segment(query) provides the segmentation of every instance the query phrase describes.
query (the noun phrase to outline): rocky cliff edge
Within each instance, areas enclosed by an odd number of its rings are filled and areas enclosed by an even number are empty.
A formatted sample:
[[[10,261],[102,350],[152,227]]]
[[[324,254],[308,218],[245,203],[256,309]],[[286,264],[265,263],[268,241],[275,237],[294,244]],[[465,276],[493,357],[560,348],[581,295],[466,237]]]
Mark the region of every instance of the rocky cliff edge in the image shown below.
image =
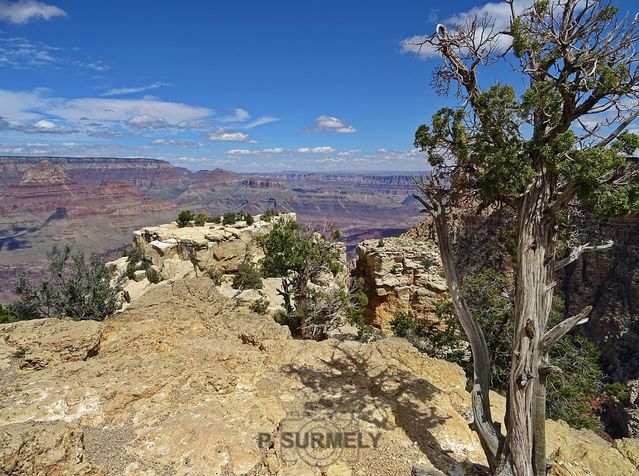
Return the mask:
[[[0,474],[64,475],[68,474],[221,475],[335,475],[476,474],[473,465],[485,463],[478,440],[468,428],[469,399],[460,367],[420,354],[404,340],[390,337],[370,344],[332,339],[321,342],[293,340],[287,330],[269,318],[238,309],[217,293],[207,278],[187,278],[157,285],[123,312],[100,323],[47,319],[0,325]],[[551,475],[607,474],[638,475],[639,447],[636,440],[620,440],[611,445],[591,433],[572,430],[562,423],[548,422],[548,452],[553,462]],[[360,432],[377,437],[377,447],[367,447],[324,467],[308,465],[302,454],[283,449],[280,431],[293,414],[301,422],[321,422],[354,417]],[[494,395],[495,417],[503,417],[504,400]]]

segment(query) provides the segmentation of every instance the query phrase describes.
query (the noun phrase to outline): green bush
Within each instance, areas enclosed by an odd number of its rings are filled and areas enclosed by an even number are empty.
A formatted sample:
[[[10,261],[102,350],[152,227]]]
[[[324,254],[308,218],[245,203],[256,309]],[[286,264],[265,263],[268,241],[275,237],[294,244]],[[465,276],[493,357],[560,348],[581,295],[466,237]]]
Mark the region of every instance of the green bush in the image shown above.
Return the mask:
[[[401,337],[406,337],[414,333],[416,329],[416,323],[414,319],[406,312],[399,311],[395,313],[393,318],[390,323],[391,328],[396,336]]]
[[[118,295],[121,289],[121,281],[115,278],[115,270],[113,266],[109,266],[96,254],[92,254],[87,261],[82,253],[73,254],[69,245],[61,249],[54,246],[48,256],[49,264],[48,276],[37,284],[32,283],[27,274],[21,273],[15,283],[14,291],[21,298],[12,305],[18,320],[42,317],[61,317],[66,316],[76,319],[85,319],[102,320],[120,307]]]
[[[270,303],[269,302],[266,298],[263,297],[256,300],[249,306],[250,310],[258,314],[265,314],[267,311]]]
[[[150,265],[146,270],[146,276],[149,281],[151,284],[155,284],[159,283],[161,280],[159,273],[152,267]]]
[[[194,224],[198,226],[202,226],[207,222],[208,218],[207,214],[203,212],[200,212],[195,215],[194,220]]]
[[[254,219],[252,215],[250,213],[246,212],[241,212],[242,216],[242,218],[246,223],[249,226],[254,224]]]
[[[230,225],[235,224],[238,219],[237,214],[234,212],[225,212],[222,217],[222,224],[225,225]]]
[[[547,381],[547,418],[564,420],[573,427],[603,431],[599,411],[607,398],[623,398],[625,387],[620,384],[603,385],[603,374],[599,365],[600,354],[596,346],[582,336],[567,335],[558,341],[550,350],[550,363],[558,368],[561,372],[551,373]],[[506,276],[492,269],[486,269],[466,278],[462,286],[462,292],[475,319],[482,329],[489,349],[491,361],[491,383],[497,392],[505,394],[508,386],[508,377],[510,372],[513,310],[511,300],[502,290],[510,288]],[[473,376],[472,362],[468,357],[468,345],[450,300],[443,300],[436,305],[436,314],[443,325],[437,326],[416,325],[411,336],[411,323],[402,317],[396,324],[402,333],[408,331],[408,340],[431,356],[447,359],[463,367],[469,379]],[[547,328],[552,327],[564,318],[564,306],[561,298],[555,298]]]
[[[282,277],[282,285],[277,291],[282,295],[287,316],[286,321],[293,335],[301,338],[321,340],[327,337],[326,333],[340,318],[343,308],[350,300],[344,297],[345,289],[333,295],[312,292],[308,285],[313,279],[327,272],[335,275],[342,270],[339,251],[332,240],[331,233],[320,233],[309,227],[303,227],[293,220],[278,220],[267,234],[259,236],[257,240],[264,253],[264,257],[260,262],[262,272],[265,277]]]
[[[255,263],[253,263],[247,259],[243,263],[239,265],[237,273],[233,278],[232,287],[242,291],[248,289],[261,289],[263,285],[262,279],[258,268]]]
[[[136,262],[129,262],[126,267],[125,274],[128,279],[133,279],[134,275],[134,273],[138,270],[138,266]]]
[[[230,225],[234,224],[238,221],[245,221],[247,225],[252,225],[254,222],[254,217],[249,213],[244,211],[234,212],[230,211],[223,214],[222,223],[224,225]]]
[[[217,216],[208,216],[206,220],[206,222],[218,224],[220,224],[222,219],[219,215],[215,215]]]
[[[12,305],[11,304],[3,306],[4,305],[0,304],[0,324],[14,322],[18,320],[18,318]]]
[[[195,217],[192,211],[188,210],[184,210],[180,211],[176,220],[177,224],[177,226],[181,228],[189,225],[191,221],[192,221],[196,218]]]
[[[129,250],[127,252],[125,256],[127,257],[127,262],[136,264],[141,261],[144,257],[144,253],[142,249],[141,248],[136,246]]]
[[[260,217],[260,219],[267,222],[271,222],[273,218],[280,215],[280,212],[270,208],[269,208],[265,210],[265,211]]]

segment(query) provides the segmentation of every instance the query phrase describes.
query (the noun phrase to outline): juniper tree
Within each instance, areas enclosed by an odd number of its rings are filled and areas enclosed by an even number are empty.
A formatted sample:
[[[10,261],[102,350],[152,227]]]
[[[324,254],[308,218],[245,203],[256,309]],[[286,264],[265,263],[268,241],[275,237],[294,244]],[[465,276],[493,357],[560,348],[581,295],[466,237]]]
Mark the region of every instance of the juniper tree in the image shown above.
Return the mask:
[[[565,334],[588,318],[590,307],[549,329],[547,325],[553,297],[556,271],[579,258],[583,252],[605,250],[613,243],[582,244],[562,253],[558,230],[562,214],[570,207],[581,206],[596,215],[617,216],[635,212],[639,207],[639,188],[635,168],[629,159],[639,144],[639,137],[626,131],[638,115],[639,75],[636,48],[639,32],[637,18],[619,18],[617,8],[601,0],[540,0],[523,9],[512,0],[504,2],[511,8],[508,28],[497,28],[492,18],[471,16],[453,30],[439,24],[436,32],[421,43],[439,53],[442,62],[435,71],[433,84],[437,92],[446,95],[452,85],[459,96],[460,104],[437,111],[430,124],[418,127],[414,144],[427,153],[432,172],[419,181],[419,199],[432,214],[447,281],[457,316],[472,347],[474,374],[472,393],[473,427],[478,434],[493,474],[545,475],[545,381],[553,367],[547,356],[550,348]],[[490,361],[484,335],[462,297],[451,249],[447,213],[460,204],[480,210],[495,206],[509,207],[515,212],[514,300],[513,337],[504,435],[491,416],[489,396]],[[484,85],[482,71],[501,63],[510,70],[514,85],[501,83]]]
[[[269,233],[257,238],[265,256],[259,261],[264,277],[282,277],[281,287],[277,291],[283,298],[285,311],[288,321],[294,324],[294,331],[299,333],[302,338],[313,338],[314,327],[318,325],[317,319],[318,309],[334,308],[334,299],[321,299],[322,303],[318,302],[318,293],[313,294],[308,283],[324,272],[330,272],[333,276],[341,270],[340,253],[334,242],[337,236],[336,231],[328,228],[321,233],[310,227],[305,227],[292,220],[283,220],[275,222]],[[331,305],[325,304],[331,300]]]

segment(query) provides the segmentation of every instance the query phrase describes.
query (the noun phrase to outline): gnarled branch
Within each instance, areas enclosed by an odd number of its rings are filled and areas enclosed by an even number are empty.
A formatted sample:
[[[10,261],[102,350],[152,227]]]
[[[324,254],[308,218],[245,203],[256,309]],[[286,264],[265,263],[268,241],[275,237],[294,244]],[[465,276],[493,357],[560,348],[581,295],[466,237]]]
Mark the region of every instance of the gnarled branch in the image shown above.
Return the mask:
[[[484,335],[480,327],[474,319],[461,293],[459,282],[453,257],[449,234],[446,210],[441,201],[436,198],[437,193],[430,193],[422,181],[417,187],[428,196],[429,202],[422,197],[415,196],[432,214],[435,226],[440,253],[446,279],[455,310],[461,325],[469,341],[472,351],[474,376],[471,394],[474,420],[473,427],[477,433],[486,454],[490,466],[494,471],[497,466],[504,438],[498,430],[498,426],[492,419],[490,405],[490,359],[488,349]]]
[[[573,249],[567,257],[555,263],[554,270],[556,271],[561,269],[565,267],[571,263],[577,260],[583,253],[587,252],[591,252],[602,251],[610,249],[614,244],[614,240],[609,240],[609,241],[601,245],[592,246],[588,243],[579,246]]]
[[[545,333],[541,342],[541,347],[544,352],[548,352],[551,347],[562,337],[571,330],[578,325],[585,324],[588,320],[588,316],[594,307],[588,306],[576,315],[564,320]]]

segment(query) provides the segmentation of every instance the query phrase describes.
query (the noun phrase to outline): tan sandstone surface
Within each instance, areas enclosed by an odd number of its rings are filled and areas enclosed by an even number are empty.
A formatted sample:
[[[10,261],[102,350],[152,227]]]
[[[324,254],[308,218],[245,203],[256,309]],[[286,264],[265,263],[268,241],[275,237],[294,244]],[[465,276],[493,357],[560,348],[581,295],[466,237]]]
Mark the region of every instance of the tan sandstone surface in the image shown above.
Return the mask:
[[[149,475],[407,475],[419,467],[422,474],[476,474],[473,465],[485,463],[478,440],[468,428],[469,396],[464,388],[465,378],[459,366],[422,355],[403,339],[387,338],[369,344],[331,339],[321,342],[293,340],[287,330],[268,317],[237,309],[211,286],[209,278],[187,278],[155,285],[126,310],[101,323],[48,319],[0,325],[0,474],[66,475],[70,474]],[[561,423],[548,422],[548,451],[554,461],[551,475],[639,475],[636,440],[615,441],[616,448],[589,432],[578,432]],[[359,431],[379,437],[377,448],[364,448],[327,467],[309,466],[302,457],[282,448],[278,431],[294,415],[302,421],[348,419],[355,413]],[[503,398],[494,396],[495,416],[503,414]],[[257,445],[260,433],[271,435],[272,445]]]

